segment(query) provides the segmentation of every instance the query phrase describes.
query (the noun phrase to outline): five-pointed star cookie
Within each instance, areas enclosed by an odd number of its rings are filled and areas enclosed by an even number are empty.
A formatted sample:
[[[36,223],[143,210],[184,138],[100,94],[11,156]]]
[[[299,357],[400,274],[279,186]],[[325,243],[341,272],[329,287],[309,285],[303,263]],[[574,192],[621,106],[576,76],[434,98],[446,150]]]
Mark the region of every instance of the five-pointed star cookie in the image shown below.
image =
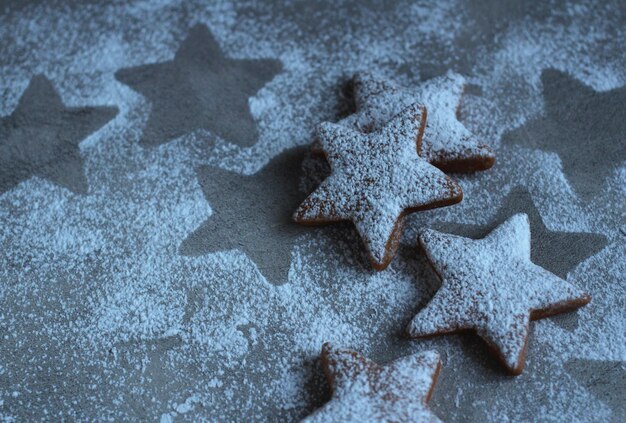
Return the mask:
[[[574,189],[583,199],[588,200],[598,193],[604,181],[626,158],[626,86],[603,92],[598,92],[563,72],[552,69],[543,70],[541,77],[545,107],[545,116],[528,122],[521,127],[503,135],[502,144],[518,144],[528,147],[557,153],[561,160],[564,173]]]
[[[295,224],[291,218],[292,211],[305,197],[299,189],[299,181],[304,153],[303,148],[293,148],[278,155],[256,174],[247,176],[223,170],[218,168],[202,167],[198,169],[198,180],[212,208],[212,215],[184,240],[180,248],[181,254],[194,256],[223,251],[238,249],[245,253],[257,266],[262,275],[271,283],[280,284],[286,282],[291,262],[291,251],[296,239],[305,230],[299,225]]]
[[[322,348],[322,364],[332,390],[332,399],[326,404],[304,420],[309,423],[334,421],[351,422],[441,422],[429,409],[427,405],[436,382],[441,365],[438,353],[434,351],[429,351],[402,358],[383,366],[377,364],[354,351],[342,349],[335,349],[327,342]]]
[[[471,172],[489,169],[495,163],[495,154],[491,148],[479,142],[473,134],[458,120],[457,115],[465,85],[465,79],[459,74],[449,71],[447,74],[427,81],[412,90],[402,88],[389,81],[367,73],[360,73],[354,76],[354,87],[357,112],[343,119],[338,123],[366,133],[378,130],[392,117],[410,104],[417,102],[425,105],[428,115],[419,154],[433,165],[446,172]]]
[[[80,142],[115,117],[118,112],[116,107],[66,107],[50,81],[43,74],[33,77],[12,114],[0,119],[0,194],[14,187],[21,182],[33,176],[44,178],[78,193],[86,193],[88,188],[83,169],[83,162],[79,147]]]
[[[462,201],[462,191],[458,184],[416,154],[415,145],[419,144],[423,128],[425,113],[423,105],[413,104],[389,121],[387,125],[376,131],[365,134],[338,124],[324,123],[318,127],[318,136],[331,167],[331,174],[300,206],[294,214],[295,221],[305,224],[319,224],[347,220],[353,221],[368,250],[373,267],[381,271],[390,263],[398,247],[404,215],[410,212],[445,206]]]
[[[464,331],[474,331],[484,339],[511,374],[518,375],[523,371],[530,321],[575,309],[588,303],[591,297],[559,277],[532,263],[530,259],[530,228],[528,218],[524,213],[513,216],[484,238],[476,240],[438,232],[430,229],[421,232],[419,242],[432,266],[442,281],[442,286],[427,306],[416,315],[406,329],[411,337],[422,337]]]
[[[602,250],[609,242],[604,235],[594,233],[553,231],[546,227],[541,216],[534,203],[530,192],[522,186],[517,186],[508,194],[494,219],[487,225],[472,225],[445,223],[434,227],[449,233],[472,238],[480,238],[484,236],[500,224],[505,221],[507,217],[517,213],[524,213],[528,215],[531,229],[531,261],[562,278],[567,279],[568,273],[582,262]],[[571,313],[559,316],[554,319],[555,323],[565,329],[572,330],[578,325],[578,314]]]
[[[256,124],[249,110],[248,99],[273,78],[282,68],[280,61],[269,59],[232,59],[225,56],[206,26],[197,25],[192,28],[173,59],[167,62],[145,65],[121,70],[116,73],[116,78],[146,97],[151,103],[151,112],[141,142],[145,145],[158,145],[199,129],[205,129],[228,141],[244,147],[252,146],[257,140]]]

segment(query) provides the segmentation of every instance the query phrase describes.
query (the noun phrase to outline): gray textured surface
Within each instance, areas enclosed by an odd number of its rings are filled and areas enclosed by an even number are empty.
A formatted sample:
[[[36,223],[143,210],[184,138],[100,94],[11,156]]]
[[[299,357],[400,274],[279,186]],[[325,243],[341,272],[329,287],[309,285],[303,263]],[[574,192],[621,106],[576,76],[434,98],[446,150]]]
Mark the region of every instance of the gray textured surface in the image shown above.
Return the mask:
[[[545,69],[541,76],[545,106],[545,115],[503,136],[502,144],[520,144],[532,148],[539,148],[557,153],[562,161],[564,173],[578,194],[588,201],[600,190],[606,177],[610,175],[613,169],[623,161],[626,156],[626,144],[620,134],[626,133],[626,113],[623,109],[626,98],[626,88],[620,88],[600,93],[565,73],[552,69]]]
[[[624,378],[625,243],[624,176],[626,58],[623,49],[626,8],[624,2],[342,2],[145,2],[4,2],[0,8],[0,147],[15,143],[24,157],[44,158],[50,172],[28,166],[28,177],[10,172],[0,159],[0,421],[54,420],[298,420],[329,398],[317,357],[322,340],[361,350],[380,363],[426,348],[438,349],[445,362],[430,405],[443,421],[626,421]],[[454,70],[467,76],[470,83],[460,116],[471,130],[497,148],[497,165],[489,172],[458,177],[467,196],[461,205],[409,218],[403,245],[390,269],[377,275],[371,270],[353,227],[342,224],[323,229],[301,228],[288,223],[295,204],[329,171],[325,165],[301,153],[318,121],[339,119],[352,109],[348,90],[342,90],[347,74],[373,66],[410,84]],[[533,227],[534,256],[538,262],[593,294],[594,300],[585,310],[532,324],[527,368],[519,378],[508,377],[471,334],[410,343],[401,333],[407,322],[428,300],[439,285],[414,243],[416,231],[425,224],[472,225],[472,235],[490,227],[515,211],[528,211]],[[33,76],[44,73],[63,101],[51,93],[37,105],[46,104],[51,125],[40,127],[36,112],[14,119]],[[79,155],[62,150],[46,154],[51,139],[71,147],[81,142]],[[31,135],[7,137],[5,132]]]

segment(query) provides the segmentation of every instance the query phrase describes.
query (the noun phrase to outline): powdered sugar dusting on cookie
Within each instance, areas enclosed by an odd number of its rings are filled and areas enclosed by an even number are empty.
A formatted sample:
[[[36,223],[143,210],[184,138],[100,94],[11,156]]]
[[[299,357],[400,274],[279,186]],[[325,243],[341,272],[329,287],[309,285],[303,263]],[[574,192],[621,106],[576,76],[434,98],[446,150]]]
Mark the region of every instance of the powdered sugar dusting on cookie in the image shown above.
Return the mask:
[[[397,241],[392,238],[404,210],[422,209],[451,204],[460,200],[462,194],[457,184],[417,155],[416,144],[421,134],[424,116],[423,106],[416,104],[406,109],[377,131],[366,134],[335,124],[328,123],[320,125],[318,135],[331,166],[331,176],[303,202],[294,215],[297,222],[326,222],[349,220],[354,222],[370,253],[375,266],[384,268],[392,258]]]
[[[354,351],[337,349],[325,343],[323,354],[324,369],[328,376],[334,397],[323,407],[307,418],[304,422],[354,421],[441,422],[428,408],[426,404],[436,381],[440,365],[439,355],[434,351],[428,351],[399,359],[384,366],[380,366]]]
[[[524,213],[513,216],[482,240],[475,240],[440,233],[433,230],[424,230],[420,236],[420,242],[435,270],[442,280],[442,286],[427,306],[416,315],[407,328],[411,336],[418,337],[472,329],[492,346],[510,371],[516,374],[523,370],[529,322],[533,315],[552,314],[581,306],[589,301],[588,295],[556,276],[530,262],[530,230],[528,218]]]
[[[372,74],[362,73],[355,75],[355,94],[358,112],[344,119],[340,123],[365,132],[378,130],[393,116],[413,102],[418,101],[426,106],[428,114],[420,151],[420,155],[428,161],[445,170],[481,170],[491,166],[495,157],[494,152],[486,145],[478,141],[456,117],[465,85],[465,79],[457,73],[450,71],[447,74],[427,81],[412,89],[401,88],[394,83]]]

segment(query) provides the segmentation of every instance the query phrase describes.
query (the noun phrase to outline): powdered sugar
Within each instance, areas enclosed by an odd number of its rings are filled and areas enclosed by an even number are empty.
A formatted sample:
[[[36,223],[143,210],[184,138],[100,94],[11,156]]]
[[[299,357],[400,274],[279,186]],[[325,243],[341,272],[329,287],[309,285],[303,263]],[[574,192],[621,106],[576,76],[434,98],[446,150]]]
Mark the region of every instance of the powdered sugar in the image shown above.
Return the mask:
[[[280,4],[252,1],[95,3],[76,7],[53,1],[31,5],[19,1],[19,11],[0,16],[0,116],[11,114],[33,74],[43,73],[52,80],[66,106],[116,105],[121,111],[115,119],[80,144],[89,188],[88,195],[77,195],[36,177],[0,196],[0,420],[158,420],[192,397],[201,399],[182,418],[197,420],[298,420],[319,404],[319,390],[324,389],[315,362],[323,340],[353,347],[382,363],[409,353],[436,347],[446,365],[430,406],[446,421],[622,421],[618,409],[569,375],[562,364],[573,358],[625,360],[623,227],[624,165],[617,168],[592,203],[581,201],[566,182],[558,155],[509,145],[498,149],[498,164],[489,172],[458,177],[466,195],[460,205],[413,215],[407,220],[404,245],[414,246],[416,230],[439,220],[487,224],[512,186],[525,184],[550,230],[599,232],[612,244],[571,271],[567,280],[593,294],[593,304],[580,310],[579,327],[567,331],[548,319],[534,323],[527,371],[513,382],[493,371],[472,338],[445,337],[408,343],[397,334],[438,287],[422,258],[410,247],[401,247],[398,257],[385,272],[372,272],[362,256],[359,238],[349,229],[332,227],[303,234],[293,248],[288,283],[278,288],[267,283],[250,258],[237,249],[190,258],[178,255],[179,244],[212,214],[221,197],[206,199],[196,180],[195,167],[209,165],[253,176],[282,150],[310,143],[314,127],[323,120],[334,120],[336,81],[359,70],[379,70],[409,86],[452,69],[463,74],[474,88],[463,97],[462,122],[480,139],[498,147],[500,134],[542,113],[541,69],[555,66],[600,91],[626,84],[623,22],[610,3],[582,1],[574,7],[550,2],[527,4],[523,18],[513,16],[517,7],[493,4],[487,13],[474,2],[361,2],[358,7],[342,2],[296,2]],[[245,59],[273,58],[282,61],[284,70],[247,101],[260,133],[256,146],[241,148],[200,130],[149,150],[138,146],[150,112],[150,102],[114,78],[117,69],[171,60],[191,27],[205,23],[227,57]],[[475,21],[495,17],[507,25],[483,26]],[[239,219],[254,220],[254,212],[241,209]]]

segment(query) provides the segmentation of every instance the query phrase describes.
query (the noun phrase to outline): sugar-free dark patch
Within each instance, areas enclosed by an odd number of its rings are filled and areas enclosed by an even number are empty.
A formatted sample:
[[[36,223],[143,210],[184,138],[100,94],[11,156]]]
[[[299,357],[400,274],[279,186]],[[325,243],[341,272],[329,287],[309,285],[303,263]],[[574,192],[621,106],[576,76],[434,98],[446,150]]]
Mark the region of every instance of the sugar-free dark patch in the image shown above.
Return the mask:
[[[281,62],[273,59],[233,59],[226,57],[205,25],[196,25],[190,31],[172,60],[160,63],[150,64],[118,70],[116,78],[147,98],[152,108],[141,141],[142,145],[153,146],[165,143],[196,130],[207,130],[227,141],[247,148],[255,143],[258,137],[256,123],[249,110],[248,100],[282,70]]]
[[[114,118],[118,112],[117,107],[66,107],[49,79],[42,75],[37,75],[31,79],[16,108],[10,115],[0,119],[0,194],[33,176],[41,177],[77,193],[87,193],[88,186],[83,167],[83,161],[79,147],[80,142]]]

